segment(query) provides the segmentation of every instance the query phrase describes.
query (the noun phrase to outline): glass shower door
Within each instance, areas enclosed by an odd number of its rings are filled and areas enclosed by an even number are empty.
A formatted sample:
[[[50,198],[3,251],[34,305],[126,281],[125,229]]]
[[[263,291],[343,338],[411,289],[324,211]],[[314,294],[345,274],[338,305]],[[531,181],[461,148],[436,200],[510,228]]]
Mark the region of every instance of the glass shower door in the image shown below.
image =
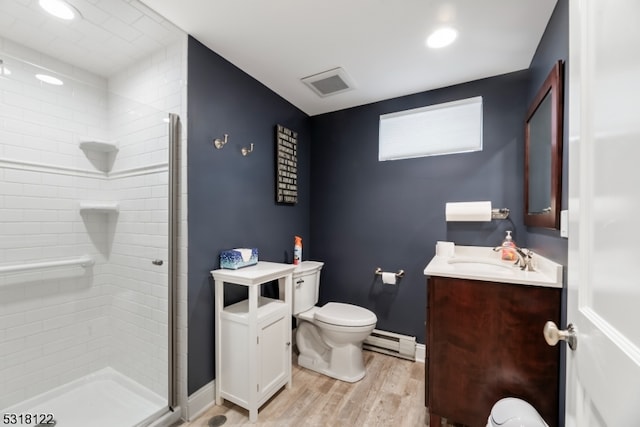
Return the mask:
[[[169,173],[169,139],[179,134],[169,131],[180,113],[184,78],[184,34],[137,2],[114,0],[107,6],[88,1],[73,2],[82,17],[78,23],[51,21],[39,8],[37,0],[8,0],[0,3],[0,13],[7,24],[0,27],[0,408],[20,425],[32,425],[53,420],[60,426],[128,426],[148,424],[171,406],[172,322],[170,276],[176,252],[170,250],[172,177]],[[129,26],[127,34],[114,32],[114,22]]]

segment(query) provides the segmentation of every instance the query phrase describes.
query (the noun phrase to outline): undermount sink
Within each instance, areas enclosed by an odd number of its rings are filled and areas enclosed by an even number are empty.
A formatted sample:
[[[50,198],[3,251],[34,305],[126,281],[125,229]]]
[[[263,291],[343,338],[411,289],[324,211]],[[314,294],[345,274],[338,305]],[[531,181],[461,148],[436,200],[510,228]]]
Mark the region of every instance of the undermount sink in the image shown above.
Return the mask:
[[[491,273],[503,275],[514,275],[519,269],[511,262],[504,262],[478,258],[465,258],[461,257],[459,258],[451,258],[447,260],[447,264],[454,264],[456,270],[468,272]]]

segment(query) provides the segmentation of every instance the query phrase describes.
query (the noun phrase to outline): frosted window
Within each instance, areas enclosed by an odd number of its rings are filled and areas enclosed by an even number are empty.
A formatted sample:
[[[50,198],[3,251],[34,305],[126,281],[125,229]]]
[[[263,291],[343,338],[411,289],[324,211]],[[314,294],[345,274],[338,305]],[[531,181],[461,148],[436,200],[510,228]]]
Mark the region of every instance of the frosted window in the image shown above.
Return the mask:
[[[475,97],[466,99],[387,114],[380,116],[379,132],[379,161],[393,160],[438,155],[477,151],[482,151],[482,97]]]

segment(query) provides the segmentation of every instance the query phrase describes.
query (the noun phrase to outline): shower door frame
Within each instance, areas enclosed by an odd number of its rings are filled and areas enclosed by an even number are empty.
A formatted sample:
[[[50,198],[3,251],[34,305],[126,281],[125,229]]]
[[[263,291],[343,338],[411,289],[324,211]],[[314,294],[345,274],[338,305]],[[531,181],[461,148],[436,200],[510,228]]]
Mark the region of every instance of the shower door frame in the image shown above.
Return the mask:
[[[178,405],[178,400],[176,382],[177,375],[176,368],[176,349],[175,340],[177,336],[176,327],[176,310],[178,279],[177,273],[178,251],[178,223],[179,217],[177,213],[179,190],[179,179],[180,169],[178,165],[181,128],[180,115],[173,113],[169,113],[168,170],[168,263],[168,406],[172,412]]]

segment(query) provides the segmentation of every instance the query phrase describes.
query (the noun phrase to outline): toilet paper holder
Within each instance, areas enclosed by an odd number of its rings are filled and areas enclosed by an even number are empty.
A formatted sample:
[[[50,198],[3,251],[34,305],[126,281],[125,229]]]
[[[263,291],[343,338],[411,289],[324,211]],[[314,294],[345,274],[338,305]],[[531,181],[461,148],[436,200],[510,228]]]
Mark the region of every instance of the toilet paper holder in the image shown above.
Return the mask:
[[[401,278],[404,276],[404,270],[400,269],[395,274],[396,277]],[[374,273],[381,276],[383,272],[383,270],[379,267],[377,267]]]

